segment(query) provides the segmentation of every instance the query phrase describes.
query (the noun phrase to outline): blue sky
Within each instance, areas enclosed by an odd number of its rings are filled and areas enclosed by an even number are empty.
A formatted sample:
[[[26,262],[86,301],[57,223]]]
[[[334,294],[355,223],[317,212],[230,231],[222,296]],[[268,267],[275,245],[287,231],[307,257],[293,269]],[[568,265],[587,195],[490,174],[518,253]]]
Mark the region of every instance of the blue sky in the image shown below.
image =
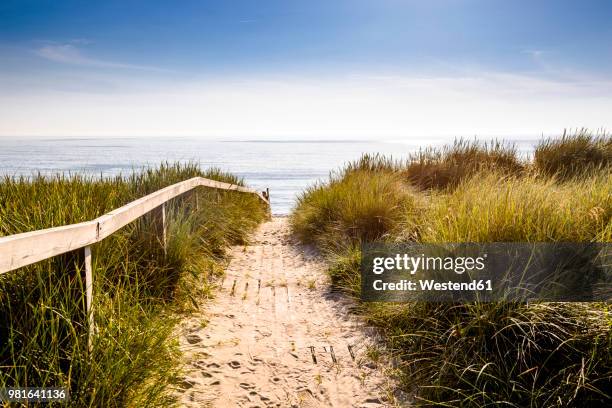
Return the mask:
[[[465,0],[402,1],[396,0],[354,1],[52,1],[4,0],[0,7],[0,135],[132,136],[141,135],[183,135],[209,137],[400,137],[464,135],[536,135],[558,132],[565,127],[612,127],[612,1],[499,1]]]

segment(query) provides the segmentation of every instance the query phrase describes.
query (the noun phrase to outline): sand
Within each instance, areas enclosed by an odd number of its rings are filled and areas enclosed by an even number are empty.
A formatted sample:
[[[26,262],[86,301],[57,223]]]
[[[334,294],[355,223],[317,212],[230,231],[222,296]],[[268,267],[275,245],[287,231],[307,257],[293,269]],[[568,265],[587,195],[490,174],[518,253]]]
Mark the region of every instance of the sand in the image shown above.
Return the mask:
[[[372,360],[378,346],[373,330],[366,327],[349,309],[354,305],[345,296],[330,291],[323,264],[314,251],[295,242],[289,235],[286,218],[275,218],[259,227],[249,246],[233,248],[231,262],[216,292],[216,298],[202,303],[201,312],[191,315],[181,323],[178,335],[185,365],[185,376],[177,391],[182,407],[381,407],[392,406],[388,399],[392,385],[385,372],[388,368],[385,362]]]

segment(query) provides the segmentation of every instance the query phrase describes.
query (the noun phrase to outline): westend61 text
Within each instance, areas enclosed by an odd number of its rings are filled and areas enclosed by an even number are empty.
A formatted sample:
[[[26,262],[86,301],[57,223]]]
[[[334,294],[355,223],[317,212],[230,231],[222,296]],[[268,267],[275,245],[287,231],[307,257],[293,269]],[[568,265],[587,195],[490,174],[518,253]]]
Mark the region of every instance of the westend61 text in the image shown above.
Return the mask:
[[[597,301],[609,302],[612,294],[612,244],[604,243],[539,242],[455,243],[426,244],[413,242],[397,243],[362,243],[360,268],[361,276],[361,300],[369,302],[450,302],[454,303],[508,301],[582,302]]]
[[[373,283],[373,289],[377,291],[419,291],[417,290],[426,291],[493,291],[491,280],[473,280],[470,282],[454,282],[452,281],[440,282],[433,280],[420,280],[416,281],[406,280],[401,280],[397,282],[385,282],[381,280],[375,280]]]

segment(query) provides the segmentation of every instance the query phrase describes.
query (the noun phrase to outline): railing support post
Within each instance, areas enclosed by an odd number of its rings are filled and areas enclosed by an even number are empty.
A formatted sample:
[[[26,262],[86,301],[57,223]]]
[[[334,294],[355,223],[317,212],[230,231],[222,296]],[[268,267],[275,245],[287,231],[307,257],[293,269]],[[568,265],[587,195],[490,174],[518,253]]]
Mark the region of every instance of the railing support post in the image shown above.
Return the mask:
[[[161,207],[161,213],[162,241],[164,256],[165,258],[167,254],[167,239],[166,212],[166,203],[164,202]]]
[[[86,304],[86,308],[88,323],[88,348],[90,352],[92,350],[93,342],[93,338],[95,331],[95,325],[93,309],[93,280],[91,256],[91,247],[87,245],[84,249],[85,273]]]
[[[268,218],[271,219],[271,210],[270,197],[269,188],[267,188],[261,193],[266,200],[268,204]]]
[[[166,209],[166,203],[163,203],[151,211],[151,220],[153,228],[153,232],[158,243],[161,247],[165,259],[167,252],[167,232]]]

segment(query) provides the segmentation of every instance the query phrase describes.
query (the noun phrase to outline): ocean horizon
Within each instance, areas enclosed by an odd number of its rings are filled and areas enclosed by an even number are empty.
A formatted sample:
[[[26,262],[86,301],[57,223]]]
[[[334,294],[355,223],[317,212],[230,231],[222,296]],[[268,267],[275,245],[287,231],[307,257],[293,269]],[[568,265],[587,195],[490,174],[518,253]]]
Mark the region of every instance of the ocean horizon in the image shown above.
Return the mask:
[[[273,215],[289,215],[299,193],[309,186],[326,179],[332,171],[338,170],[346,163],[357,159],[364,153],[378,153],[391,156],[396,159],[405,159],[409,154],[426,147],[452,143],[453,139],[385,141],[359,140],[252,140],[208,140],[184,137],[116,137],[104,138],[82,137],[0,137],[0,176],[31,176],[39,173],[45,175],[77,173],[100,176],[112,176],[158,165],[162,162],[192,162],[200,164],[203,168],[214,167],[233,173],[242,178],[249,186],[259,190],[269,188]],[[508,140],[509,143],[515,143],[519,154],[525,156],[531,153],[537,140]]]

